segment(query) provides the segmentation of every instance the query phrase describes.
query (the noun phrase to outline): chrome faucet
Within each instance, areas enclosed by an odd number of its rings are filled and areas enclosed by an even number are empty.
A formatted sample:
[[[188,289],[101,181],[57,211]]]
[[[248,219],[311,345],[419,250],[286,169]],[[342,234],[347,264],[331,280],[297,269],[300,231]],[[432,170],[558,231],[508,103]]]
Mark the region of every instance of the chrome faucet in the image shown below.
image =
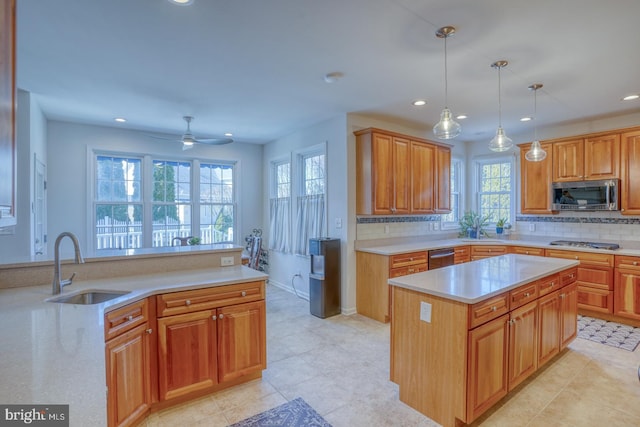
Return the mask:
[[[61,280],[61,271],[59,249],[61,241],[64,237],[68,237],[73,241],[75,256],[75,264],[85,263],[84,262],[77,237],[72,232],[62,232],[56,239],[54,246],[54,252],[55,256],[54,263],[54,276],[52,286],[52,291],[54,295],[60,294],[63,287],[71,284],[76,273],[74,272],[70,278],[65,280]]]

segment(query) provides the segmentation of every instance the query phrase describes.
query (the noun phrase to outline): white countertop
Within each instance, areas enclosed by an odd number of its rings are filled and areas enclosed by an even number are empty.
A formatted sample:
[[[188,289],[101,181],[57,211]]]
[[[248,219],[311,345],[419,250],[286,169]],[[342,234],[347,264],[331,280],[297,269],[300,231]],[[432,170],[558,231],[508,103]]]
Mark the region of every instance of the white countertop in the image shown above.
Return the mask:
[[[0,401],[4,404],[70,404],[70,426],[106,426],[106,391],[103,313],[148,296],[166,292],[224,285],[253,280],[265,280],[268,276],[263,273],[241,266],[228,267],[194,270],[77,282],[63,289],[63,294],[71,294],[83,290],[126,290],[130,293],[104,303],[92,305],[77,305],[45,302],[51,296],[51,285],[16,288],[0,290],[0,379]]]
[[[633,242],[626,242],[608,241],[611,243],[619,243],[622,248],[615,250],[598,249],[567,246],[560,246],[550,245],[550,241],[559,240],[558,238],[513,239],[478,239],[456,238],[454,239],[432,240],[426,240],[419,242],[413,241],[405,243],[399,243],[387,245],[376,245],[369,247],[360,247],[355,251],[384,255],[393,255],[417,251],[423,251],[442,248],[470,245],[494,245],[538,247],[548,249],[552,249],[603,253],[613,255],[619,255],[640,256],[640,244]],[[582,240],[580,239],[567,239],[570,240]]]
[[[528,283],[571,267],[579,265],[579,261],[545,257],[509,254],[441,268],[387,280],[389,284],[400,287],[469,304],[473,304]]]

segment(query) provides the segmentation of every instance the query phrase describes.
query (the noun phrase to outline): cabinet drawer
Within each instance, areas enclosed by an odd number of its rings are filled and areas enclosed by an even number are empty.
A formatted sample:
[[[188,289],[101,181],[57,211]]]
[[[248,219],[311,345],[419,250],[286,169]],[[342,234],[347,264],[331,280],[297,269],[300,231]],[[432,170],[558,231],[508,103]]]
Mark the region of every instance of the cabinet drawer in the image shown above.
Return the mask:
[[[509,295],[510,309],[512,310],[537,299],[538,295],[538,282],[535,282],[522,286],[514,290],[510,291]]]
[[[561,286],[565,286],[570,284],[576,281],[578,277],[577,268],[573,268],[573,269],[566,271],[560,273],[560,284]]]
[[[538,286],[539,296],[543,296],[554,291],[559,289],[562,286],[560,276],[556,274],[554,275],[548,276],[538,281]],[[575,276],[575,270],[573,270],[574,274]]]
[[[613,268],[601,267],[582,266],[577,268],[577,280],[579,285],[602,289],[605,290],[613,290]]]
[[[544,248],[530,247],[518,246],[514,246],[510,248],[510,253],[517,254],[527,255],[544,256],[545,250]]]
[[[461,246],[459,247],[455,247],[454,250],[454,263],[457,264],[468,262],[470,261],[470,247],[468,246]]]
[[[613,313],[613,292],[611,291],[594,288],[587,286],[578,286],[578,308],[605,313]]]
[[[469,307],[469,329],[471,329],[486,322],[509,312],[509,293],[507,292],[481,302],[470,306]]]
[[[471,256],[493,256],[502,255],[507,253],[507,249],[505,246],[487,245],[481,246],[471,246]]]
[[[629,270],[636,271],[640,271],[640,257],[622,256],[615,256],[615,268],[623,268]]]
[[[105,342],[124,333],[146,322],[149,318],[149,303],[147,299],[143,299],[106,313],[104,321],[105,335]]]
[[[581,261],[581,264],[587,264],[605,266],[610,267],[614,267],[614,256],[612,255],[597,253],[586,252],[570,251],[551,249],[546,249],[546,256],[567,259],[573,259]]]
[[[264,299],[264,281],[253,282],[230,285],[215,286],[210,288],[176,292],[163,294],[157,296],[157,313],[158,317],[187,313],[219,307]]]
[[[389,268],[392,269],[414,265],[422,264],[427,265],[427,251],[417,252],[403,254],[393,255],[390,258],[390,264]]]
[[[398,268],[391,269],[389,273],[389,278],[393,278],[421,272],[429,270],[427,264],[422,265],[417,265]]]

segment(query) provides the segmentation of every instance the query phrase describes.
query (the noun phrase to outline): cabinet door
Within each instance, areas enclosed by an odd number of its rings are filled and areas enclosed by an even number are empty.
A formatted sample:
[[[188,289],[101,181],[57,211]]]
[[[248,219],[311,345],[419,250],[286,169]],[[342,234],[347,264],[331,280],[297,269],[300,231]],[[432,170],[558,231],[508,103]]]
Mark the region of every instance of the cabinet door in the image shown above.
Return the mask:
[[[614,306],[614,315],[632,319],[640,320],[640,273],[621,269],[616,269],[615,282],[614,286],[615,288],[614,293],[615,297]]]
[[[542,143],[541,146],[547,153],[547,157],[542,161],[536,162],[527,161],[525,158],[526,153],[530,148],[530,144],[520,146],[521,187],[521,212],[532,214],[549,214],[553,213],[551,209],[551,182],[552,184],[553,147],[551,143]]]
[[[451,205],[451,150],[447,147],[437,147],[436,156],[436,177],[435,190],[436,194],[435,209],[435,213],[450,213],[452,208]]]
[[[472,421],[507,394],[508,388],[507,374],[508,354],[508,325],[509,315],[507,314],[469,331],[468,342],[469,353],[468,358],[467,409],[467,419]]]
[[[205,389],[217,384],[216,328],[214,319],[215,309],[161,318],[157,319],[158,329],[158,340],[159,400],[165,400],[184,395],[194,391]]]
[[[583,180],[584,176],[584,143],[583,139],[558,142],[553,143],[553,181],[555,182]]]
[[[16,225],[15,198],[16,168],[16,105],[17,101],[16,92],[16,4],[14,0],[1,0],[0,5],[0,22],[2,35],[0,39],[0,227]]]
[[[589,180],[612,179],[620,177],[620,134],[612,134],[591,138],[584,139],[584,179]]]
[[[393,195],[394,175],[393,162],[393,137],[388,135],[380,134],[373,134],[372,144],[372,153],[371,178],[373,182],[372,188],[373,204],[373,214],[389,214],[393,212],[394,204]]]
[[[228,381],[241,376],[266,369],[266,344],[265,301],[260,301],[251,303],[241,304],[218,309],[217,331],[218,335],[218,369],[220,382]]]
[[[539,332],[538,355],[538,366],[541,366],[559,353],[560,347],[560,304],[559,291],[554,292],[538,300],[539,306]]]
[[[623,134],[621,144],[621,213],[625,215],[640,215],[640,131],[636,131]]]
[[[435,196],[434,192],[436,180],[435,170],[436,154],[436,146],[414,141],[411,141],[410,149],[411,173],[411,213],[435,213]]]
[[[403,138],[393,137],[393,167],[392,171],[393,175],[393,206],[392,213],[397,214],[404,214],[409,213],[411,208],[410,181],[410,140]]]
[[[530,375],[536,371],[538,364],[537,352],[538,330],[538,301],[534,301],[510,312],[509,333],[509,390],[513,389]]]
[[[151,357],[152,353],[150,336],[152,332],[145,323],[109,341],[105,344],[107,383],[107,414],[109,426],[126,426],[133,425],[149,411],[151,400]]]
[[[577,304],[578,299],[577,292],[577,283],[573,283],[562,288],[559,295],[560,301],[560,312],[561,316],[560,327],[560,350],[564,349],[577,335],[577,313],[578,315]]]

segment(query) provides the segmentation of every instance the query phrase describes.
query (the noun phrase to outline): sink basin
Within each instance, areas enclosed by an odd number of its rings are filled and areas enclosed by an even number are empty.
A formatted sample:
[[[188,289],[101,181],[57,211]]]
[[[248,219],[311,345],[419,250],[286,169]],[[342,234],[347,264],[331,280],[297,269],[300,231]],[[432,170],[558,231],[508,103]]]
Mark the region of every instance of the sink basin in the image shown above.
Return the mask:
[[[58,296],[53,298],[47,299],[48,302],[87,305],[102,303],[129,293],[129,291],[101,291],[89,290],[71,294]]]

